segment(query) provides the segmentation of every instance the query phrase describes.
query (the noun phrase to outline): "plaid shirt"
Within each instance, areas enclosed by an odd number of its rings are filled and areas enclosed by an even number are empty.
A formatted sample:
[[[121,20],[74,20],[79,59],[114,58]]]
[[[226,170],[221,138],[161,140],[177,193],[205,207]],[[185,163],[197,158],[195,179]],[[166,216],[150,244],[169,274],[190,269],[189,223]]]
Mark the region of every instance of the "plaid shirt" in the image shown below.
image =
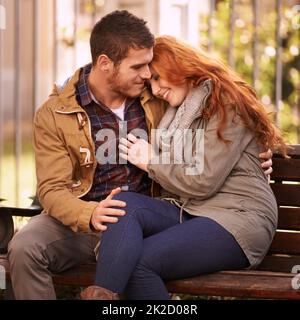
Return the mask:
[[[122,187],[122,190],[143,193],[149,193],[150,187],[150,180],[145,172],[128,162],[127,164],[120,164],[118,155],[119,133],[119,125],[120,119],[106,106],[99,102],[96,102],[92,97],[88,87],[87,80],[89,74],[91,70],[91,63],[83,68],[80,75],[79,81],[77,85],[77,101],[85,110],[89,118],[91,125],[91,130],[96,152],[97,159],[104,148],[104,156],[108,159],[116,159],[115,163],[99,163],[99,158],[93,181],[92,189],[84,196],[83,200],[100,200],[110,193],[113,188]],[[120,125],[127,123],[127,130],[124,135],[122,129],[122,137],[137,128],[147,131],[144,111],[138,98],[126,100],[124,114],[124,121]],[[103,129],[113,129],[116,139],[112,141],[113,150],[110,149],[108,142],[110,139],[99,140],[99,135]],[[102,150],[100,146],[106,143]]]

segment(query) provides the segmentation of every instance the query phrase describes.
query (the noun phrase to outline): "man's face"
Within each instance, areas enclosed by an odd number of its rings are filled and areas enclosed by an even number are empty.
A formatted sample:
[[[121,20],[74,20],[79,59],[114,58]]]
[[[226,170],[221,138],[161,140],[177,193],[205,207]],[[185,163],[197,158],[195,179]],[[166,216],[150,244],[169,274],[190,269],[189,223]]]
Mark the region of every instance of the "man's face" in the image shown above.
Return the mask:
[[[140,95],[145,85],[145,81],[151,79],[151,74],[149,68],[149,64],[152,60],[153,56],[153,48],[136,49],[130,48],[127,57],[123,59],[119,65],[113,68],[113,72],[108,81],[112,91],[118,94],[121,94],[127,97],[136,97]]]

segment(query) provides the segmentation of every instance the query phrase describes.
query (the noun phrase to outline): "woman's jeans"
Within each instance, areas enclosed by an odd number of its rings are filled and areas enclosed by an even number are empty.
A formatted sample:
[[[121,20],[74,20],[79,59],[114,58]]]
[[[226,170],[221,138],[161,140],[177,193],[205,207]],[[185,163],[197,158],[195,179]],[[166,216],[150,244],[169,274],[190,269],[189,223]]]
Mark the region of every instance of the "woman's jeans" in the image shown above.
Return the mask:
[[[164,280],[183,278],[222,270],[242,268],[249,266],[248,260],[233,236],[216,222],[209,218],[192,216],[186,213],[183,214],[183,223],[179,222],[180,209],[166,201],[131,192],[124,192],[114,197],[114,199],[126,201],[125,215],[119,218],[118,222],[114,224],[108,224],[108,229],[103,233],[99,252],[96,276],[96,285],[106,288],[114,292],[124,294],[126,299],[169,299],[169,294],[164,284]]]

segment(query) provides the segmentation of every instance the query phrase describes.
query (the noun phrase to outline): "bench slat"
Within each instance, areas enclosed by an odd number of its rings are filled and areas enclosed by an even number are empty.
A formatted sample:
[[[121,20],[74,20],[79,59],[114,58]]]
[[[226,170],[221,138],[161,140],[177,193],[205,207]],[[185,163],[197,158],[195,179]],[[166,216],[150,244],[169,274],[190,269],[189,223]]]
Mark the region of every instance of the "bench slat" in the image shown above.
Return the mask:
[[[270,185],[275,195],[277,202],[278,205],[285,206],[292,206],[299,207],[300,205],[300,185],[292,184],[271,183]]]
[[[274,253],[281,254],[300,255],[300,232],[278,231],[277,231],[275,235],[269,251],[269,253],[276,254]]]
[[[288,153],[289,155],[294,157],[296,158],[300,158],[300,144],[296,144],[294,145],[290,145],[290,146],[292,149],[289,148]]]
[[[280,207],[278,211],[278,229],[295,230],[300,230],[300,208],[294,208]]]
[[[295,144],[293,145],[288,145],[288,155],[293,157],[294,158],[300,158],[300,144]],[[282,158],[282,156],[278,153],[274,153],[273,155],[273,159],[280,158]]]
[[[186,279],[167,281],[168,290],[173,293],[193,294],[200,295],[227,296],[255,298],[288,299],[300,299],[300,290],[296,290],[292,288],[291,283],[296,274],[278,272],[260,271],[253,271],[244,270],[240,271],[226,271],[198,276]],[[84,264],[60,274],[53,275],[53,280],[55,284],[70,285],[88,286],[93,284],[96,264]],[[6,260],[2,258],[0,264],[7,264]],[[9,271],[6,276],[9,278]]]
[[[291,280],[294,278],[295,274],[275,273],[260,271],[224,271],[222,272],[195,277],[188,279],[182,279],[179,281],[170,281],[166,284],[170,292],[179,293],[183,293],[201,295],[226,296],[257,298],[284,299],[300,299],[300,290],[293,289],[291,285]]]
[[[285,272],[290,273],[295,265],[300,265],[300,255],[291,256],[289,255],[278,255],[274,254],[276,255],[267,255],[257,269],[258,270],[277,272]]]
[[[284,180],[299,181],[300,173],[300,159],[294,159],[290,158],[292,159],[274,159],[272,167],[273,167],[273,172],[271,175],[271,179],[278,180]]]
[[[31,217],[36,215],[40,213],[43,210],[39,207],[37,206],[34,206],[26,208],[6,207],[0,207],[0,214],[3,215],[21,216],[26,217]]]

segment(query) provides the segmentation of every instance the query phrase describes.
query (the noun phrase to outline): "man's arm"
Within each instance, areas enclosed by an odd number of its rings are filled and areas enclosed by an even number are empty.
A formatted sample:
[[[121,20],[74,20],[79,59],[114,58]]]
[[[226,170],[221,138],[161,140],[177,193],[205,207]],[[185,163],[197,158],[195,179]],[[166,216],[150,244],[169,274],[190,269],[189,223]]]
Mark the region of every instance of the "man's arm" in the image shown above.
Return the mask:
[[[34,121],[34,130],[33,132],[37,179],[37,191],[40,203],[47,213],[71,228],[74,231],[90,231],[89,223],[93,212],[98,205],[98,202],[88,202],[78,199],[72,192],[71,187],[73,183],[73,166],[67,148],[57,132],[55,121],[51,110],[44,104],[36,113]]]

